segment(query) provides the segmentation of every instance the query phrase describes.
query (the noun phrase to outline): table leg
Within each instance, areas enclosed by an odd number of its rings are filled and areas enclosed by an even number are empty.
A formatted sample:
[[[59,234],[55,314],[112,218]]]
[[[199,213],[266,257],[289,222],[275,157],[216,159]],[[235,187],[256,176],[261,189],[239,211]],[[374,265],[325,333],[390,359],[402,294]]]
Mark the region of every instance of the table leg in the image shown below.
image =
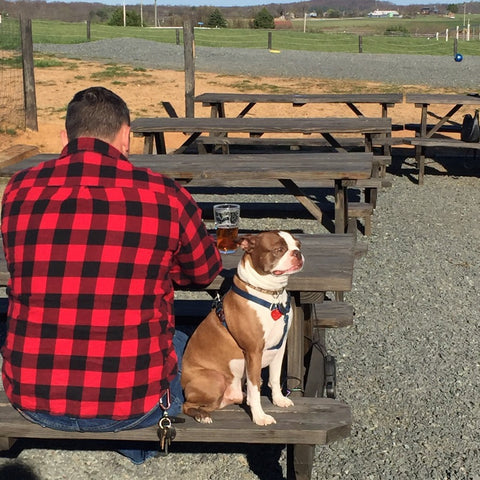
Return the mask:
[[[415,155],[418,171],[418,182],[419,186],[424,184],[425,162],[425,147],[418,144],[415,148]]]
[[[302,445],[299,444],[295,445],[287,445],[287,480],[310,480],[311,478],[313,467],[313,461],[315,450],[315,445]]]
[[[213,118],[225,117],[224,103],[220,102],[218,103],[212,103],[211,106],[211,115],[209,115]]]
[[[292,296],[291,305],[293,316],[292,324],[289,331],[287,341],[287,390],[297,395],[301,395],[303,391],[304,377],[304,332],[305,330],[303,309],[300,304],[300,299]]]
[[[390,141],[392,137],[392,135],[390,131],[389,133],[385,134],[385,142],[383,146],[383,154],[386,155],[391,155],[391,145]],[[388,118],[388,105],[386,104],[381,104],[381,114],[382,118]]]
[[[154,134],[157,153],[158,154],[166,154],[166,147],[164,133],[162,132],[158,132]]]
[[[280,183],[298,200],[296,201],[300,202],[321,224],[322,220],[322,212],[320,208],[300,189],[296,183],[289,179],[279,179]]]
[[[347,228],[348,220],[348,200],[346,192],[346,187],[342,181],[343,180],[335,180],[335,233],[345,233]]]
[[[145,134],[144,137],[144,144],[143,153],[146,154],[152,154],[153,152],[154,139],[153,134]]]

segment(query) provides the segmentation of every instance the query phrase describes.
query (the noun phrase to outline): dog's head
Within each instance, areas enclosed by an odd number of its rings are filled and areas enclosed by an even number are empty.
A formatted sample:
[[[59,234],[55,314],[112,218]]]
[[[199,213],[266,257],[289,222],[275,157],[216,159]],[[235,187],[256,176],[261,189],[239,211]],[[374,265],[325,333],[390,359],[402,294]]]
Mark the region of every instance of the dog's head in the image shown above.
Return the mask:
[[[284,231],[268,231],[253,235],[247,235],[240,237],[237,241],[238,244],[245,252],[238,266],[237,272],[240,278],[245,281],[257,286],[268,284],[273,288],[286,285],[288,281],[288,276],[302,270],[304,262],[304,258],[301,252],[301,243],[291,234]]]

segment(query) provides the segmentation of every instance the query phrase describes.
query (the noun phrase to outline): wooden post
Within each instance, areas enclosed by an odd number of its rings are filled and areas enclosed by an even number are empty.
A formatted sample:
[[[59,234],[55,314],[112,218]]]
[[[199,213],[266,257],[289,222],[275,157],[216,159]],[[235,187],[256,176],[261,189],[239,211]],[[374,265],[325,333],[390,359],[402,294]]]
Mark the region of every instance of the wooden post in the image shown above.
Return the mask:
[[[268,34],[268,43],[267,47],[269,51],[270,50],[272,49],[272,32],[269,31]]]
[[[90,41],[91,39],[91,24],[90,20],[88,20],[86,21],[87,29],[87,40]]]
[[[175,29],[176,39],[176,45],[180,45],[180,29],[178,28]]]
[[[363,53],[363,39],[361,35],[359,35],[359,53]]]
[[[25,122],[26,128],[33,130],[38,131],[37,111],[34,72],[33,48],[32,27],[31,19],[26,19],[21,15],[20,20],[22,51],[23,74],[24,92],[25,118]]]
[[[453,53],[454,57],[457,55],[458,51],[458,41],[456,37],[454,40],[454,46]]]
[[[195,72],[194,31],[191,19],[187,19],[184,23],[183,27],[184,47],[185,78],[185,113],[186,117],[194,118],[194,106],[195,84]]]

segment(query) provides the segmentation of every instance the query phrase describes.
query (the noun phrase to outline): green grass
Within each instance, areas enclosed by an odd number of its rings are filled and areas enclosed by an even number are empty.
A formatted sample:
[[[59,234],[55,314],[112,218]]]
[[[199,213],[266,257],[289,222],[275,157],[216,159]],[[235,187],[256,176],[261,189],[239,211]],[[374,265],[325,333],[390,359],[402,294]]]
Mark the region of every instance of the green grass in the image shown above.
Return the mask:
[[[308,20],[306,24],[306,32],[303,32],[303,20],[294,21],[295,30],[275,30],[271,31],[248,29],[204,29],[195,31],[195,42],[197,46],[246,48],[269,48],[269,32],[271,36],[271,48],[281,50],[298,50],[355,53],[359,51],[360,35],[363,53],[453,55],[455,31],[457,25],[463,25],[463,16],[459,15],[453,20],[434,15],[407,19],[352,19]],[[85,23],[71,23],[35,20],[32,27],[34,43],[78,43],[87,42],[87,31]],[[91,24],[91,41],[105,39],[129,37],[138,38],[166,43],[177,43],[175,29],[159,29],[135,27],[114,27],[98,24]],[[469,15],[471,27],[471,39],[468,43],[461,34],[458,42],[458,51],[465,55],[480,55],[480,15]],[[388,31],[401,32],[398,36],[384,35]],[[183,29],[179,28],[179,42],[183,42]],[[447,26],[449,30],[449,42],[444,37]],[[442,36],[438,40],[434,39],[437,32]]]

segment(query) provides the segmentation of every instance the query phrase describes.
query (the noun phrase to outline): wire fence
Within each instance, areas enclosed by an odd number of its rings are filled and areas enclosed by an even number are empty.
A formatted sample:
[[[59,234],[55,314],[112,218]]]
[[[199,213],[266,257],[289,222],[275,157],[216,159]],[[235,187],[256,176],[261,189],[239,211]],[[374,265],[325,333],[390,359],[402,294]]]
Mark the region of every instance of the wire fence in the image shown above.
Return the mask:
[[[435,55],[453,55],[457,47],[465,55],[480,55],[480,26],[472,25],[468,33],[453,29],[429,34],[396,34],[386,35],[360,34],[352,32],[339,33],[305,32],[298,30],[292,30],[224,29],[195,28],[195,42],[197,46],[241,48],[266,48],[284,50],[299,50],[354,53]],[[33,24],[33,43],[76,43],[122,37],[132,37],[167,43],[183,43],[183,31],[181,27],[116,27],[88,22],[68,23],[56,22],[53,29],[52,22],[35,20]]]
[[[18,20],[2,17],[0,15],[0,86],[0,130],[5,133],[10,133],[14,134],[17,129],[25,129],[25,113],[24,98],[20,27]]]

